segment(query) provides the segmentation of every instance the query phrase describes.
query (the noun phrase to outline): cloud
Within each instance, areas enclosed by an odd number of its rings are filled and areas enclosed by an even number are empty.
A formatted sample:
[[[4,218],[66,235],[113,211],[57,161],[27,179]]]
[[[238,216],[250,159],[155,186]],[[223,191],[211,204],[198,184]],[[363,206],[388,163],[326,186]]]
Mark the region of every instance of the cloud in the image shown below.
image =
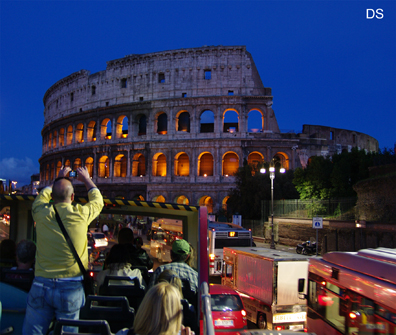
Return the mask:
[[[30,177],[34,174],[39,173],[39,165],[33,162],[31,158],[25,157],[25,159],[21,159],[10,157],[12,158],[3,158],[0,162],[0,178],[8,180],[18,181],[17,188],[30,184]]]

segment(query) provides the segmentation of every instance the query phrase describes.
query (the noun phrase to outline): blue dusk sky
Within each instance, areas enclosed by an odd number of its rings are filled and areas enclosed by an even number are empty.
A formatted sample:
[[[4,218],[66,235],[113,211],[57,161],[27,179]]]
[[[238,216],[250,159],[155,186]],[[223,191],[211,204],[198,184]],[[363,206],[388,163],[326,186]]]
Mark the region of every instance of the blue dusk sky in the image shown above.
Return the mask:
[[[0,0],[1,59],[0,146],[0,177],[17,181],[19,187],[29,183],[31,175],[39,172],[38,160],[42,153],[43,97],[48,88],[61,79],[83,68],[93,73],[106,69],[106,61],[121,58],[129,54],[141,54],[174,49],[218,45],[244,45],[252,55],[264,85],[272,88],[274,110],[281,131],[301,132],[303,124],[321,125],[352,130],[368,134],[378,140],[380,148],[393,148],[396,141],[396,1],[259,1],[47,1],[8,1]]]

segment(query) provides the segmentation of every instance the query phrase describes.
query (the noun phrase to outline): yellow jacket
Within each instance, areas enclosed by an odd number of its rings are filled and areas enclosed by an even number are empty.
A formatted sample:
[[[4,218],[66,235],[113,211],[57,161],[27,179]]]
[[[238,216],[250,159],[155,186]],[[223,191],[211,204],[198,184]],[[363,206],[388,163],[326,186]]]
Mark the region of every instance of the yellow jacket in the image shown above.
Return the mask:
[[[33,203],[32,208],[32,212],[33,218],[36,223],[37,249],[36,253],[35,276],[39,276],[47,278],[65,278],[76,277],[82,275],[78,265],[67,243],[56,219],[53,204],[50,202],[52,190],[49,186],[42,190]],[[93,188],[88,193],[89,202],[83,205],[78,204],[74,205],[66,203],[60,203],[56,204],[57,211],[85,268],[88,266],[87,235],[88,226],[100,213],[104,205],[102,196],[100,192],[97,188]]]

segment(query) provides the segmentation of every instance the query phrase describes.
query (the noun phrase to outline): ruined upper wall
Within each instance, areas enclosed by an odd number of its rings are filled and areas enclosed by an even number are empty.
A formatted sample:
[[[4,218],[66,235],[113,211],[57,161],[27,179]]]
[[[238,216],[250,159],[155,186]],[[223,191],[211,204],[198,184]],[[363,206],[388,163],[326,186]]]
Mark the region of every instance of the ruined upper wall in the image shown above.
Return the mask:
[[[172,50],[139,55],[133,54],[116,60],[108,61],[106,70],[90,75],[89,71],[82,70],[60,80],[47,90],[44,96],[44,111],[45,125],[59,118],[90,109],[134,102],[187,97],[224,96],[230,94],[241,96],[260,96],[271,95],[271,90],[264,87],[251,55],[246,50],[245,46],[212,46],[206,47]]]

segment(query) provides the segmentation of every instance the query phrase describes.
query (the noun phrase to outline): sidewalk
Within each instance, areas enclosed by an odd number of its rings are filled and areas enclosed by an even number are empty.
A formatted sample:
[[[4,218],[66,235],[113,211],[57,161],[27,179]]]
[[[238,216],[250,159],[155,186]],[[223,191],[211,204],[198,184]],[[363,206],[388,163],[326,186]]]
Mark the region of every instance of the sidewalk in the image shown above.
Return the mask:
[[[261,237],[257,237],[253,236],[253,240],[255,243],[257,247],[261,247],[270,248],[270,241],[266,241],[265,239]],[[290,246],[278,244],[275,244],[275,250],[281,250],[292,253],[296,253],[296,246]]]

